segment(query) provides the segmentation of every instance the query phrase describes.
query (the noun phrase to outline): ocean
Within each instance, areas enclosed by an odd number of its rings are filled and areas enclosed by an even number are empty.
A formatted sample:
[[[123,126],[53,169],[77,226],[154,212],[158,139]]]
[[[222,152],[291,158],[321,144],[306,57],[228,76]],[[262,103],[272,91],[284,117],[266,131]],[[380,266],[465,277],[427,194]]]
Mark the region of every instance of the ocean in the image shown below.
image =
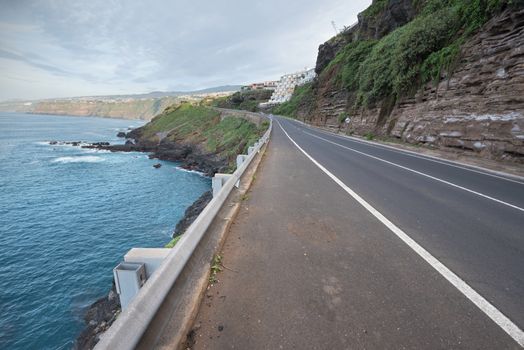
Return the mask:
[[[176,163],[148,159],[144,153],[114,153],[63,145],[49,145],[48,141],[124,142],[116,137],[117,132],[140,126],[142,122],[129,120],[6,113],[0,114],[0,281],[0,349],[69,349],[84,325],[82,317],[86,307],[109,292],[112,281],[112,270],[131,247],[161,247],[169,241],[174,228],[186,209],[203,193],[210,189],[210,178],[178,168]],[[155,163],[162,163],[162,168],[152,168]]]

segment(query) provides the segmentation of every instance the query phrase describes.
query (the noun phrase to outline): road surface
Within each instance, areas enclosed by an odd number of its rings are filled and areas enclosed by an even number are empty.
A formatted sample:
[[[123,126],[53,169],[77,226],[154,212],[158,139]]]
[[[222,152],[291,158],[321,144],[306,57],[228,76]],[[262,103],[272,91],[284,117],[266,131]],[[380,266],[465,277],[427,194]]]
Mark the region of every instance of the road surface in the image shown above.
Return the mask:
[[[220,282],[208,291],[197,317],[194,349],[248,348],[252,349],[305,348],[461,348],[496,349],[517,348],[524,343],[522,330],[524,326],[524,183],[515,179],[424,157],[323,132],[283,118],[275,118],[273,136],[250,196],[231,229],[224,251],[225,270],[220,276]]]

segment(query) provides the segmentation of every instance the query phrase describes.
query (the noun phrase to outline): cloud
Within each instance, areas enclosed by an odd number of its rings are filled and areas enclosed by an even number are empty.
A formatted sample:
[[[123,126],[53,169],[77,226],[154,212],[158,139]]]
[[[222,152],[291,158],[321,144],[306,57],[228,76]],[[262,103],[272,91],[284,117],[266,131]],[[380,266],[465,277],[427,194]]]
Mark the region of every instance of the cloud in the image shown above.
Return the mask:
[[[221,1],[153,0],[145,2],[91,0],[87,2],[59,0],[35,1],[0,2],[3,10],[0,14],[0,99],[13,98],[37,98],[108,93],[139,92],[158,90],[197,89],[217,85],[246,83],[259,80],[277,79],[280,75],[314,65],[318,46],[335,33],[330,23],[333,19],[340,27],[354,23],[357,14],[369,5],[370,0],[353,1],[331,0],[317,1],[279,0],[253,1],[237,0]]]

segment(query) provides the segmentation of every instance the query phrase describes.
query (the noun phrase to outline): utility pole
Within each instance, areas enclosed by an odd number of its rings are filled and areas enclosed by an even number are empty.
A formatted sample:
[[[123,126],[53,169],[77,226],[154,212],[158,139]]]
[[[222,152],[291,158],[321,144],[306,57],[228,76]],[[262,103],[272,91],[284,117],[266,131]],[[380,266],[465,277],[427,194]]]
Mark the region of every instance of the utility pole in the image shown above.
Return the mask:
[[[336,35],[340,34],[339,33],[339,31],[335,23],[336,22],[332,20],[331,23]]]

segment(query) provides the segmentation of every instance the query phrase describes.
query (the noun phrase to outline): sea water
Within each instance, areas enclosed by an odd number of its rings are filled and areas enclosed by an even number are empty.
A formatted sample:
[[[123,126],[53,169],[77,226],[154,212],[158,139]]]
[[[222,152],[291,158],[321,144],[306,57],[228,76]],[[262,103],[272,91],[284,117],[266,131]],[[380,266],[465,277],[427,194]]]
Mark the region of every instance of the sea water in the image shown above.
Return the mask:
[[[117,132],[140,126],[144,122],[90,117],[71,117],[0,113],[0,349],[68,349],[84,326],[82,316],[87,306],[110,291],[113,269],[131,247],[161,247],[167,243],[178,220],[182,218],[185,209],[210,187],[210,180],[204,176],[179,169],[175,163],[152,160],[144,153],[114,153],[64,145],[50,145],[49,141],[123,142],[116,137]],[[162,168],[152,168],[155,163],[162,163]]]

